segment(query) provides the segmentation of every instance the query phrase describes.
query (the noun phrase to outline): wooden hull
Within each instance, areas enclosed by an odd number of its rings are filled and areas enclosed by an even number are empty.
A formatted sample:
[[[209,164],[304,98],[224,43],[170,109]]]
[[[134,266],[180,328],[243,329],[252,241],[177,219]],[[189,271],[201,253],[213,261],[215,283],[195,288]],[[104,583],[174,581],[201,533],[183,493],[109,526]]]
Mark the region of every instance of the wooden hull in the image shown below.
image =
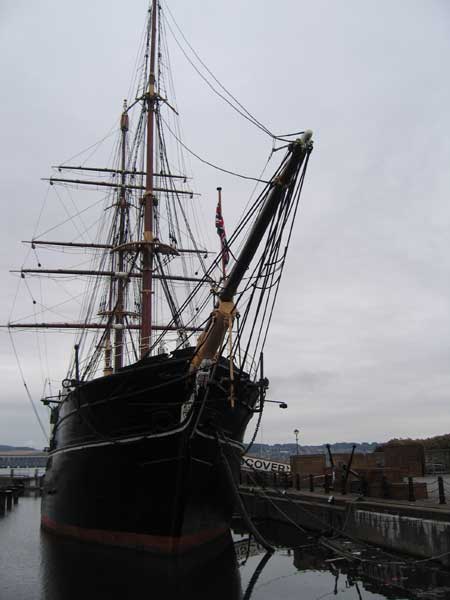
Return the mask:
[[[162,554],[180,554],[212,542],[227,534],[233,510],[233,497],[223,464],[224,457],[231,466],[235,483],[238,479],[242,437],[251,415],[250,405],[256,401],[257,389],[247,380],[238,389],[237,405],[232,408],[221,387],[212,385],[205,400],[200,392],[184,419],[180,408],[187,401],[192,400],[192,382],[185,378],[187,363],[186,356],[161,361],[158,356],[135,369],[125,369],[119,374],[92,381],[71,392],[60,409],[44,483],[42,506],[42,526],[53,532],[86,541],[145,550]],[[217,369],[226,373],[226,364]]]

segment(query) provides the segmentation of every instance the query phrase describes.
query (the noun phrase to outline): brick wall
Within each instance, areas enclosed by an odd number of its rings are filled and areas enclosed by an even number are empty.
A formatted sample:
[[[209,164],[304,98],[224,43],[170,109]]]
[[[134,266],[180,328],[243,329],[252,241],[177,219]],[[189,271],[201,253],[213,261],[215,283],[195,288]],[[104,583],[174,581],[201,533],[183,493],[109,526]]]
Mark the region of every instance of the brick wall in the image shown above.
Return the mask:
[[[324,474],[326,464],[325,455],[323,454],[319,454],[315,455],[297,455],[291,456],[291,473],[303,476],[311,474],[316,475],[320,475]]]
[[[374,453],[355,453],[353,457],[351,469],[357,470],[360,468],[378,468],[384,466],[384,458],[383,453],[378,452]],[[332,455],[336,467],[339,467],[343,465],[347,465],[350,458],[350,453],[337,453]]]
[[[400,468],[403,477],[414,476],[423,476],[425,473],[425,455],[423,446],[418,443],[410,443],[406,444],[388,444],[383,446],[383,450],[385,457],[385,467]]]

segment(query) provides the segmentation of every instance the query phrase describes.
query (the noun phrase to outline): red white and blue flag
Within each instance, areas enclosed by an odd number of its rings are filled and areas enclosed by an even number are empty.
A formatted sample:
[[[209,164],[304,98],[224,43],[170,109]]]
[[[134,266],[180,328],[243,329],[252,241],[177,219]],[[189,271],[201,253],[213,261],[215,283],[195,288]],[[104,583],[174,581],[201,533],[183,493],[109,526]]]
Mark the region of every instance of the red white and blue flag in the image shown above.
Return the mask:
[[[222,214],[221,197],[221,192],[219,188],[219,197],[217,206],[216,211],[216,216],[215,221],[217,233],[219,236],[221,244],[221,250],[223,270],[225,276],[225,269],[229,261],[229,253],[225,230],[224,226],[224,222]]]

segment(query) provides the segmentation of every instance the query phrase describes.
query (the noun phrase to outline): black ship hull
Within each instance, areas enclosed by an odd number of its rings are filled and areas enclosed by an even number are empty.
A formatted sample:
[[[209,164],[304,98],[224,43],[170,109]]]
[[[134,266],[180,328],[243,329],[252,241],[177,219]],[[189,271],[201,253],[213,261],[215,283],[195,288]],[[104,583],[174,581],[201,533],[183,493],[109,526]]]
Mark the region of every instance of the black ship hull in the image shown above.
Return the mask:
[[[189,374],[190,349],[171,356],[154,357],[122,370],[117,374],[97,379],[77,387],[70,392],[59,407],[44,484],[42,507],[42,526],[57,533],[88,541],[147,550],[158,553],[173,554],[185,552],[226,536],[233,511],[233,494],[230,486],[237,484],[243,436],[259,392],[258,386],[242,373],[235,386],[235,400],[231,404],[229,394],[229,364],[224,359],[217,365],[212,381],[200,390]],[[231,468],[233,482],[229,478],[225,460]]]

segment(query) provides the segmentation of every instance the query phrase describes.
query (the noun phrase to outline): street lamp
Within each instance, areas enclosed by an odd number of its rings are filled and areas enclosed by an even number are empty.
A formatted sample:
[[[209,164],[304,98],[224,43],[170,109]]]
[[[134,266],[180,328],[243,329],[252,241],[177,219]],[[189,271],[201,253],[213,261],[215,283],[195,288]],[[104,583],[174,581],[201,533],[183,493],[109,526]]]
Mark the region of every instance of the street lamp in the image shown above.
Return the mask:
[[[299,446],[298,439],[299,433],[300,433],[298,429],[295,429],[294,432],[295,437],[296,441],[296,455],[299,455]]]

